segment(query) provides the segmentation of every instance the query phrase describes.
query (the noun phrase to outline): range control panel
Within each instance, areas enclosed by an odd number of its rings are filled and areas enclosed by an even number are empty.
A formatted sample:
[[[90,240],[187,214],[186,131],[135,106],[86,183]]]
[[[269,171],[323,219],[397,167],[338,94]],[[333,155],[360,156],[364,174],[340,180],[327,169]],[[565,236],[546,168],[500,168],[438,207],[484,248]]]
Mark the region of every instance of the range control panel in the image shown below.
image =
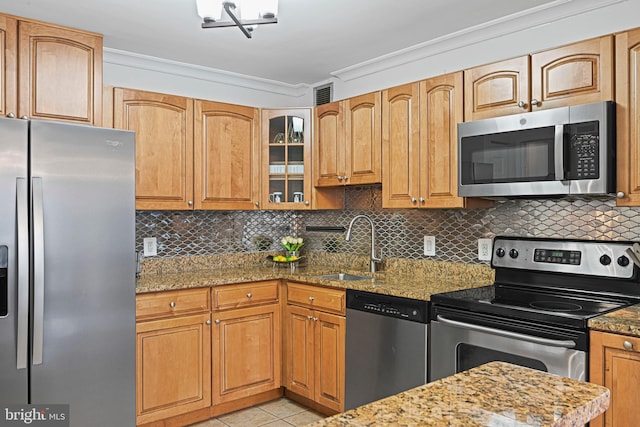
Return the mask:
[[[495,237],[493,244],[491,266],[495,268],[504,268],[587,275],[626,279],[633,277],[635,269],[631,254],[634,242],[614,241],[549,239],[506,237]]]
[[[424,323],[428,323],[428,301],[417,300],[367,292],[351,290],[347,290],[347,298],[346,305],[347,309],[354,309],[360,311],[417,322]]]

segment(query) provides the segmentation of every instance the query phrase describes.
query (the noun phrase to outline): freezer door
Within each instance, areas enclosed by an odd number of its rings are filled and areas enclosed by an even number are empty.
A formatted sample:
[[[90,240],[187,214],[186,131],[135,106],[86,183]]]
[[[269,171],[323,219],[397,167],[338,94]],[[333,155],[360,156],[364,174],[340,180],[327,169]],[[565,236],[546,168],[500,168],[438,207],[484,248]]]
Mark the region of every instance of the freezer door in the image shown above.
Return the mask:
[[[32,121],[31,126],[31,154],[33,221],[32,228],[33,262],[33,363],[31,367],[31,404],[70,404],[70,426],[135,426],[135,166],[134,134],[130,132],[59,123]]]
[[[27,137],[28,121],[0,118],[0,277],[0,305],[0,403],[27,403],[27,354],[28,312],[28,245],[27,227],[28,211],[26,190],[27,178]],[[21,222],[22,227],[21,244],[21,257],[18,261],[19,244],[18,226]],[[22,269],[21,288],[18,288],[18,266]],[[22,309],[19,313],[19,295]],[[23,203],[18,206],[19,197]],[[21,212],[20,219],[16,213]]]

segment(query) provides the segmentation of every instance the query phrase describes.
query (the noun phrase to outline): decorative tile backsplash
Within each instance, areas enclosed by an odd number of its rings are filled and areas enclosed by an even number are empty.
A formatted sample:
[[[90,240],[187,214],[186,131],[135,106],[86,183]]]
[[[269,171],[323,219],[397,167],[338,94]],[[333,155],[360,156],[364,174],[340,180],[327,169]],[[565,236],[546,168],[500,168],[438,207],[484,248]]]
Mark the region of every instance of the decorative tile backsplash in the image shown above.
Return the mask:
[[[370,227],[367,221],[357,221],[354,225],[352,241],[346,242],[343,233],[306,231],[306,225],[347,227],[356,214],[368,214],[375,223],[377,234],[377,252],[387,257],[471,263],[487,263],[477,260],[477,239],[505,235],[533,236],[541,237],[621,240],[640,240],[640,208],[616,208],[614,198],[497,201],[493,208],[468,210],[438,209],[382,209],[381,186],[363,186],[345,189],[346,208],[342,210],[320,211],[138,211],[136,215],[136,249],[142,251],[144,237],[157,237],[159,257],[280,251],[279,238],[288,235],[302,236],[305,240],[303,251],[341,252],[366,255],[370,253]],[[436,237],[436,256],[428,257],[423,255],[423,238],[426,234]]]

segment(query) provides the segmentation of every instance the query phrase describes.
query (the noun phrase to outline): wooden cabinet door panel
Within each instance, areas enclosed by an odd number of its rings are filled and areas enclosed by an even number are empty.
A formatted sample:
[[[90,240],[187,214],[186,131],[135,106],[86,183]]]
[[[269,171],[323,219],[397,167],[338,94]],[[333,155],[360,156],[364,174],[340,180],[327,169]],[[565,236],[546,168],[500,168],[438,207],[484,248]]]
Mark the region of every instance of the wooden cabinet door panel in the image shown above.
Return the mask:
[[[196,100],[195,105],[196,112],[195,121],[195,209],[240,210],[255,209],[259,194],[260,176],[257,172],[259,165],[259,110],[255,108],[207,101]]]
[[[189,98],[142,91],[116,88],[114,92],[114,128],[136,131],[136,209],[191,210],[193,203],[193,101]]]
[[[316,166],[315,177],[315,185],[319,187],[344,185],[343,177],[345,174],[344,141],[343,102],[333,102],[316,107],[314,112],[315,118],[315,127],[314,131],[315,145],[315,162]]]
[[[18,115],[41,119],[68,120],[100,125],[102,118],[102,36],[29,21],[20,21],[18,25],[19,31],[19,71],[20,77]]]
[[[137,405],[137,425],[185,413],[210,406],[211,402],[211,358],[210,345],[211,329],[206,323],[210,318],[209,313],[200,315],[138,323],[136,327],[137,335],[137,364],[136,369]]]
[[[213,348],[213,404],[227,402],[278,388],[281,380],[281,348],[280,307],[278,303],[262,306],[214,313]]]
[[[344,162],[346,169],[344,173],[348,184],[354,185],[380,183],[381,177],[381,92],[376,92],[362,95],[345,100],[345,127],[347,131],[345,137],[345,158]]]
[[[314,315],[315,367],[315,393],[317,402],[340,413],[344,410],[345,344],[345,317],[316,311]]]
[[[383,208],[404,208],[417,206],[417,200],[419,189],[419,167],[420,163],[419,148],[419,83],[412,83],[383,91],[382,97],[383,111],[382,125],[383,191]]]
[[[17,21],[10,17],[0,15],[0,116],[4,117],[11,113],[17,115],[17,75]]]
[[[285,325],[286,335],[285,346],[286,380],[285,387],[302,396],[310,399],[314,398],[314,342],[312,317],[313,311],[311,310],[291,305],[287,305],[286,310],[286,321]]]
[[[464,96],[465,102],[464,121],[470,121],[528,111],[529,105],[529,56],[524,56],[468,69],[464,71]]]
[[[616,200],[617,206],[640,206],[640,29],[616,34],[616,79],[617,161],[617,191],[623,193],[624,197]]]
[[[463,78],[463,72],[459,72],[429,79],[421,82],[420,118],[421,142],[421,201],[420,206],[425,207],[450,208],[459,208],[464,207],[464,199],[457,196],[458,173],[457,142],[457,123],[461,122],[463,117],[463,96],[462,92]]]
[[[613,66],[614,51],[613,46],[613,36],[603,36],[531,55],[531,88],[532,110],[544,109],[609,100],[613,100],[614,79]],[[533,106],[534,99],[539,102]]]
[[[640,417],[640,406],[638,400],[637,388],[640,383],[640,338],[608,333],[597,332],[591,331],[590,336],[590,381],[609,388],[611,392],[611,403],[606,412],[590,422],[590,427],[623,427],[635,425]]]

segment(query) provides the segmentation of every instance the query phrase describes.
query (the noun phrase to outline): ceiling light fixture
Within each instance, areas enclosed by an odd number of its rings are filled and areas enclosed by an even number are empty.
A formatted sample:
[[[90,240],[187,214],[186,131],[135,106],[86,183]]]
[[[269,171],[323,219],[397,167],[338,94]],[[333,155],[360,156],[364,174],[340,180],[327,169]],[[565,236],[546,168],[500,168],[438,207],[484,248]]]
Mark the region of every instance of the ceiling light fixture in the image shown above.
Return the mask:
[[[251,38],[253,30],[260,24],[266,24],[277,23],[278,0],[237,0],[233,1],[207,0],[196,0],[197,10],[198,15],[203,19],[202,28],[210,28],[236,26],[244,33],[247,38]]]

